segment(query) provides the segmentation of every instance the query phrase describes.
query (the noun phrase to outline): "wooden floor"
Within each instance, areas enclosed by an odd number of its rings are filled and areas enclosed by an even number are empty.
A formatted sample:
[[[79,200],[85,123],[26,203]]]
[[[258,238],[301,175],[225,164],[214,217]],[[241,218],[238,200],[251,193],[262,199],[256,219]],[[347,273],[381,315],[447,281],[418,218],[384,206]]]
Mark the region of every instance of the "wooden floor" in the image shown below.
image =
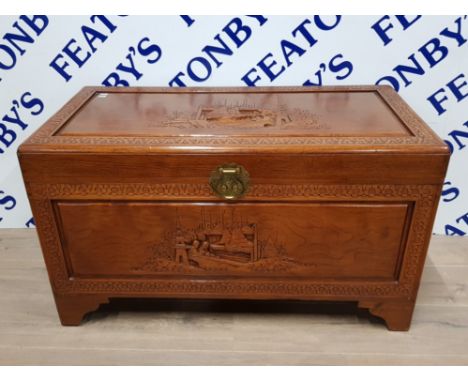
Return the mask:
[[[411,329],[409,332],[389,332],[379,319],[371,318],[367,313],[347,304],[338,304],[188,301],[117,301],[88,316],[80,327],[62,327],[59,323],[35,231],[26,229],[12,230],[2,229],[0,233],[0,364],[35,365],[81,364],[224,365],[404,364],[468,364],[468,238],[433,236]]]

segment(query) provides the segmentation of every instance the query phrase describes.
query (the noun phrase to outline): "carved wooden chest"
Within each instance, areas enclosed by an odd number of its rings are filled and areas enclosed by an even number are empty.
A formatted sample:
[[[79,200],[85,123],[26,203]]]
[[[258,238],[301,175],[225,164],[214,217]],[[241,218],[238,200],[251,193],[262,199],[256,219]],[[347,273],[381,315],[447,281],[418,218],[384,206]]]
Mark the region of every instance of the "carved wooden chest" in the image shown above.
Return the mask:
[[[84,88],[20,147],[18,154],[61,322],[65,325],[78,325],[84,314],[115,297],[146,297],[354,301],[384,319],[391,330],[408,330],[449,155],[447,147],[390,87],[357,87],[287,88]]]

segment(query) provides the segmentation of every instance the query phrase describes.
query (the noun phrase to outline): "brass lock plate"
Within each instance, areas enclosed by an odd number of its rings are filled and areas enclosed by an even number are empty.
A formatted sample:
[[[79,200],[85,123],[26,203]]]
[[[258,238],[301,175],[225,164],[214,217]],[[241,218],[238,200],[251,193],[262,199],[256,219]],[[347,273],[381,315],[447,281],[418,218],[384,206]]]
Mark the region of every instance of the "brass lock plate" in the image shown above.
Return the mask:
[[[209,183],[214,193],[221,198],[228,200],[235,200],[245,195],[248,190],[250,181],[249,174],[243,166],[233,163],[228,164],[224,164],[216,168],[211,174]]]

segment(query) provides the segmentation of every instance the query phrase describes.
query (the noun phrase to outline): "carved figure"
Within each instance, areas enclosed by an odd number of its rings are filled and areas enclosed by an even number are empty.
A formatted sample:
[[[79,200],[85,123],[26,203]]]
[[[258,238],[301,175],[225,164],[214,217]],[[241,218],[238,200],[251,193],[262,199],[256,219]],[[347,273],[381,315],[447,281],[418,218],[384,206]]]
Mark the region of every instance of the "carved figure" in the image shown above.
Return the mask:
[[[191,257],[198,256],[200,253],[200,243],[198,240],[194,240],[191,245],[191,246],[189,250],[189,256]]]

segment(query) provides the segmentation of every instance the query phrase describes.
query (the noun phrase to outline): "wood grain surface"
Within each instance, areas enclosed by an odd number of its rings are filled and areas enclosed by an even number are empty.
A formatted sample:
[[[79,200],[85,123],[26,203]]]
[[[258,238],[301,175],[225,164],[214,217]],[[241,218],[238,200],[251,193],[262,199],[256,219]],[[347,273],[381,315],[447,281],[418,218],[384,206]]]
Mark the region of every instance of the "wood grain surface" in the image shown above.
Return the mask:
[[[441,140],[390,86],[328,86],[324,87],[197,87],[183,88],[140,87],[84,87],[21,146],[20,151],[52,152],[58,150],[82,151],[123,150],[140,153],[193,151],[210,153],[215,152],[285,152],[290,153],[388,150],[448,153],[448,149]]]
[[[409,329],[438,201],[449,158],[448,148],[390,87],[381,86],[338,87],[210,88],[84,88],[18,148],[22,171],[60,319],[63,325],[77,325],[85,314],[114,297],[282,300],[352,301],[384,320],[391,331]],[[240,191],[243,199],[222,199]]]

